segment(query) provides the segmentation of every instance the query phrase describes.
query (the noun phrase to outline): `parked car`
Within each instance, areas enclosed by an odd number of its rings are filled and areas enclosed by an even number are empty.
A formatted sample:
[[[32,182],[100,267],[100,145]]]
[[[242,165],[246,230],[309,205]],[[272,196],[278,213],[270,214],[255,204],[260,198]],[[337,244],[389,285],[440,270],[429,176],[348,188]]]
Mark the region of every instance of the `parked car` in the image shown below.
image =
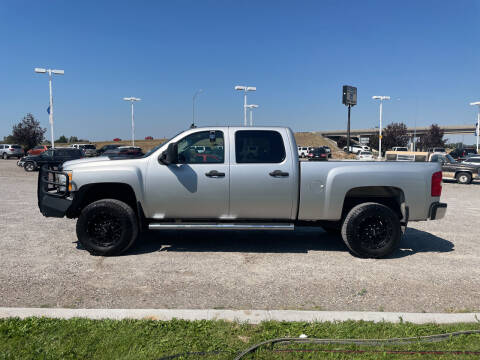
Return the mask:
[[[38,145],[33,148],[27,151],[27,155],[38,155],[46,151],[52,147],[48,145]]]
[[[121,146],[119,147],[114,149],[108,150],[103,153],[103,156],[107,156],[111,158],[133,158],[140,157],[144,155],[141,148],[140,147],[128,146]]]
[[[70,147],[83,150],[86,157],[90,157],[98,155],[97,154],[96,146],[93,144],[71,144]]]
[[[357,145],[353,144],[355,145],[350,145],[350,152],[356,154],[357,154],[362,151],[369,151],[371,150],[370,147],[369,147],[365,145]],[[346,146],[342,149],[346,152],[347,150],[347,146]]]
[[[480,155],[473,155],[468,157],[463,161],[460,163],[462,164],[478,166],[480,166]]]
[[[301,147],[299,146],[297,147],[298,151],[298,156],[299,158],[303,158],[307,157],[308,153],[315,148],[311,147]]]
[[[442,173],[444,179],[454,179],[460,184],[470,184],[473,179],[478,179],[479,177],[480,164],[476,165],[465,164],[456,162],[454,158],[448,154],[447,155],[434,153],[430,157],[430,162],[440,162],[442,166]]]
[[[153,137],[151,136],[147,136],[146,135],[145,140],[153,140]]]
[[[47,164],[48,166],[57,167],[61,165],[66,161],[84,158],[84,154],[83,150],[74,148],[55,148],[47,150],[39,155],[32,155],[26,156],[21,159],[25,171],[29,172],[34,171],[38,169],[43,165]]]
[[[120,144],[109,144],[105,145],[101,148],[97,150],[97,156],[99,156],[103,155],[106,151],[116,149],[121,146],[123,146]]]
[[[357,160],[368,161],[374,160],[373,155],[371,151],[361,151],[361,152],[357,154],[356,158]]]
[[[408,151],[408,148],[406,147],[394,147],[393,146],[392,151]]]
[[[123,140],[119,138],[114,138],[113,141],[118,142]]]
[[[318,147],[320,148],[315,148],[308,153],[307,157],[309,161],[327,161],[328,159],[328,155],[326,151],[323,147]]]
[[[477,154],[477,152],[475,148],[457,148],[453,150],[448,154],[450,155],[457,161],[462,161],[466,159],[469,155]]]
[[[0,144],[0,156],[5,160],[6,160],[12,157],[17,157],[15,158],[19,159],[24,156],[24,152],[23,148],[19,145],[13,144],[15,145],[5,144]]]
[[[222,229],[263,230],[294,230],[296,226],[308,224],[329,229],[340,234],[350,251],[357,256],[376,258],[384,257],[396,250],[408,221],[436,220],[445,217],[447,204],[440,202],[442,176],[440,163],[408,163],[396,164],[381,162],[334,162],[328,163],[300,162],[293,132],[285,127],[207,127],[189,129],[150,151],[141,158],[117,160],[101,157],[64,163],[61,173],[54,173],[41,167],[38,185],[38,205],[43,216],[78,218],[76,229],[79,243],[92,254],[107,256],[123,253],[134,244],[141,230]],[[196,163],[191,146],[207,144],[226,146],[215,163]],[[48,184],[49,173],[59,178],[58,184]]]

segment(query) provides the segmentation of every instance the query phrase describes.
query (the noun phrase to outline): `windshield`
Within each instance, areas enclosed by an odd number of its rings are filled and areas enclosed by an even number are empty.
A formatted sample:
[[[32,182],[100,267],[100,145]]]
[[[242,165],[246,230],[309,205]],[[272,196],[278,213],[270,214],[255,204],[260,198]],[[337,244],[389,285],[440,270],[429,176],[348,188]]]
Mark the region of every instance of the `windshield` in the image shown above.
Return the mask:
[[[449,154],[448,153],[445,157],[449,163],[456,163],[455,159]]]
[[[85,149],[96,149],[95,145],[83,145],[82,148]]]

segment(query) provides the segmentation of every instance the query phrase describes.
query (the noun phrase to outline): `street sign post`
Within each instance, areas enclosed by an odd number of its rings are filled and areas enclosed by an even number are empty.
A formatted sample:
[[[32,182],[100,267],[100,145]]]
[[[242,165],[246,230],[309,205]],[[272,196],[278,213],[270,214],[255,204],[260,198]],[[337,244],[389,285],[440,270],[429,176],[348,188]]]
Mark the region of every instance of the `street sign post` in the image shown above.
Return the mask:
[[[343,86],[342,97],[342,103],[347,106],[348,106],[348,111],[347,132],[347,152],[350,152],[350,121],[351,107],[357,104],[357,88],[352,86],[345,85]]]

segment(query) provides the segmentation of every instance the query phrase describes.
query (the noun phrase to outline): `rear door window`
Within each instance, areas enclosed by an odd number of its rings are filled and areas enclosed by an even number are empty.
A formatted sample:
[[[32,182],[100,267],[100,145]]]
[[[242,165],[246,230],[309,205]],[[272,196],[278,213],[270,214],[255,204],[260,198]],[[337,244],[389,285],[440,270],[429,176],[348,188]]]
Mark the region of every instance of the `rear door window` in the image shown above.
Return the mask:
[[[285,159],[286,155],[282,137],[280,133],[276,131],[264,130],[240,130],[235,133],[235,140],[236,162],[239,163],[280,163]]]

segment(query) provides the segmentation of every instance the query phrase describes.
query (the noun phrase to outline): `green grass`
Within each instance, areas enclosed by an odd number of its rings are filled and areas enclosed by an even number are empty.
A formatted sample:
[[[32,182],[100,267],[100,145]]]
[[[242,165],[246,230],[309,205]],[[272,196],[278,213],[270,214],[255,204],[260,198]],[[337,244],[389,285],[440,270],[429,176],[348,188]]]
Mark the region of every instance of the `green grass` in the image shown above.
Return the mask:
[[[233,359],[238,352],[264,340],[281,337],[297,337],[302,334],[318,338],[383,338],[421,336],[463,330],[480,329],[480,324],[428,325],[377,323],[366,322],[316,323],[265,322],[259,325],[252,325],[219,321],[183,321],[125,320],[121,321],[76,319],[64,320],[41,318],[30,318],[23,320],[13,318],[0,320],[0,359],[157,359],[178,353],[224,351],[218,354],[182,356],[175,359]],[[349,345],[285,345],[279,344],[273,347],[263,347],[254,354],[248,355],[244,359],[416,359],[476,359],[479,355],[422,355],[388,354],[384,350],[445,350],[480,351],[480,334],[455,337],[438,343],[416,343],[398,346],[393,345],[373,347]],[[319,352],[318,350],[369,350],[381,351],[374,353],[343,353]],[[295,350],[317,350],[317,352],[302,351],[288,352],[271,351],[280,349]]]

